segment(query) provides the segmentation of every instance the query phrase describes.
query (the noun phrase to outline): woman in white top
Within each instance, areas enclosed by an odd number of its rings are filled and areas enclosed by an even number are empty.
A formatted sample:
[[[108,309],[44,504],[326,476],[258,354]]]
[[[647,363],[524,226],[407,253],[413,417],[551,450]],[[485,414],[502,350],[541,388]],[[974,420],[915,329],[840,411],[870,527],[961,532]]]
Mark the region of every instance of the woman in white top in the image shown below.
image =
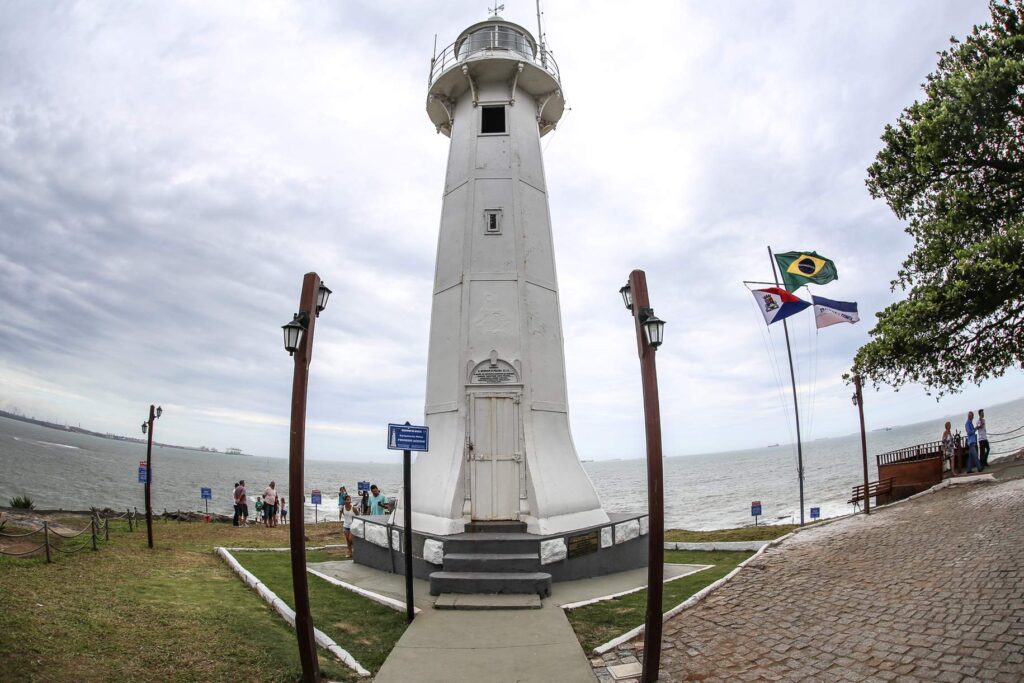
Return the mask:
[[[352,557],[352,541],[351,528],[354,517],[359,512],[353,507],[351,497],[347,496],[344,502],[344,506],[341,512],[343,520],[343,529],[348,551],[348,556]]]

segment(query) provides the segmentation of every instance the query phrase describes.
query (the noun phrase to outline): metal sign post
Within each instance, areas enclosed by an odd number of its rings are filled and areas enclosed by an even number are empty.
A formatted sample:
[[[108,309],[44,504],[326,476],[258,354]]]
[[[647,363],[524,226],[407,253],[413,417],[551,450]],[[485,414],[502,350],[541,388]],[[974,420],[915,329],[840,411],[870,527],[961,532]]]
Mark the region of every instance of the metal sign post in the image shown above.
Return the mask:
[[[404,425],[388,424],[388,450],[403,450],[403,476],[404,484],[403,497],[404,519],[404,532],[402,546],[405,573],[407,622],[411,623],[414,618],[412,551],[411,471],[411,451],[427,452],[429,448],[429,428],[424,426],[413,426],[407,421]]]
[[[755,526],[759,525],[758,524],[758,516],[762,515],[762,510],[761,501],[752,501],[751,506],[751,515],[755,517]]]
[[[322,500],[321,490],[311,490],[311,503],[314,504],[315,512],[315,524],[318,523],[318,507]]]

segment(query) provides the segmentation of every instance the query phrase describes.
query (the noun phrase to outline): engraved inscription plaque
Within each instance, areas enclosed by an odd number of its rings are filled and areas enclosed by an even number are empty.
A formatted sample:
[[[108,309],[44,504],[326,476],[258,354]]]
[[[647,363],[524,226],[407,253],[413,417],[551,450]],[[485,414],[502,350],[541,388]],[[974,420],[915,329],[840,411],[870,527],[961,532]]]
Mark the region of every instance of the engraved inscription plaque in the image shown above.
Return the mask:
[[[493,361],[485,361],[478,364],[473,368],[470,374],[470,384],[512,384],[520,382],[518,374],[513,366],[505,361],[499,360]]]
[[[568,558],[573,558],[597,552],[599,548],[599,533],[596,529],[586,533],[568,537],[567,544]]]

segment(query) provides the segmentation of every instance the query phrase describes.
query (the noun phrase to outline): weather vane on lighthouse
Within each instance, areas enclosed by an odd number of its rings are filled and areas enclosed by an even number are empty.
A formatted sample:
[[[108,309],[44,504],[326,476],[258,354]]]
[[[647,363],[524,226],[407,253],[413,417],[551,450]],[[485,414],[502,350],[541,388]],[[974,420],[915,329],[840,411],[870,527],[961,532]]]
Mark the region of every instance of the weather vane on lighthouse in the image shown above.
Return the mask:
[[[488,13],[497,19],[499,12],[506,10],[504,4],[498,5],[496,0],[495,1],[495,6],[492,8],[488,8]]]

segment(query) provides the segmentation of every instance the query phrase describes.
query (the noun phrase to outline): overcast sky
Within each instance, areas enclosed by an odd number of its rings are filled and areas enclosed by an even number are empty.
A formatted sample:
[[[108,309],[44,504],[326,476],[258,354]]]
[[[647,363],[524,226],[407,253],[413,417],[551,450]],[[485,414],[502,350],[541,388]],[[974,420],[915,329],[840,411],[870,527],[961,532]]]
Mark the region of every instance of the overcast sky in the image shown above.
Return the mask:
[[[384,444],[387,421],[422,420],[431,289],[448,139],[436,134],[423,109],[434,33],[443,48],[466,26],[486,17],[486,2],[60,2],[0,1],[0,407],[104,431],[136,435],[151,402],[164,406],[158,440],[286,456],[292,364],[281,344],[280,328],[296,309],[303,272],[316,270],[335,293],[318,324],[309,395],[309,458],[393,461]],[[766,250],[814,250],[835,260],[840,280],[818,290],[825,297],[859,301],[863,322],[815,331],[810,310],[792,319],[808,439],[853,432],[857,417],[841,378],[881,308],[898,298],[888,287],[912,242],[884,203],[869,198],[863,182],[884,126],[920,95],[920,84],[951,37],[988,18],[984,1],[704,2],[595,3],[548,0],[545,26],[571,110],[543,142],[558,265],[573,436],[582,458],[637,457],[644,451],[639,376],[632,327],[617,291],[632,268],[646,269],[653,306],[669,326],[658,356],[666,455],[755,447],[789,441],[788,380],[779,324],[767,329],[742,281],[772,277]],[[868,394],[868,429],[944,416],[1024,395],[1022,373],[1012,369],[1005,378],[936,402],[918,387]],[[504,18],[536,29],[533,2],[505,0]]]

